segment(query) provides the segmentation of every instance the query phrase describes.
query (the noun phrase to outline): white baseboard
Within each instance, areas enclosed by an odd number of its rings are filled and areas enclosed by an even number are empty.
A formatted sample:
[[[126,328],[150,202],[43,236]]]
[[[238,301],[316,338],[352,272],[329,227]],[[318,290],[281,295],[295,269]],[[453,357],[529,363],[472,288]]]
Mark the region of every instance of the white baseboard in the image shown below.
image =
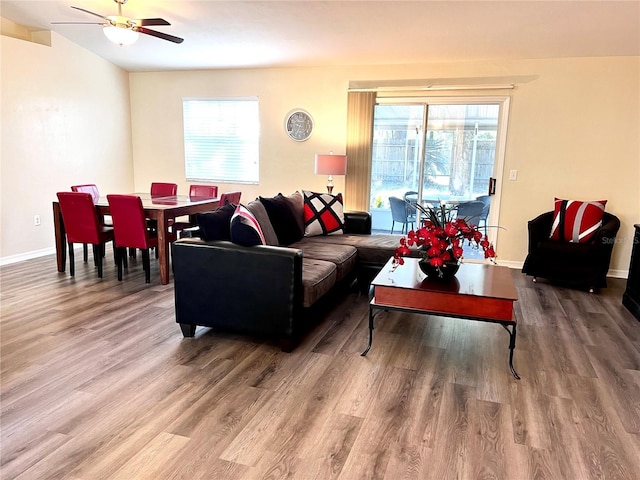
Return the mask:
[[[33,251],[15,255],[0,258],[0,266],[2,266],[17,263],[23,261],[41,257],[53,254],[55,254],[55,247],[49,247],[49,248]]]
[[[608,277],[625,279],[628,278],[628,270],[610,269],[607,274]],[[504,261],[498,260],[497,265],[505,266],[513,269],[517,269],[521,270],[524,262],[511,261]]]
[[[628,270],[610,269],[607,274],[608,277],[616,278],[620,278],[627,279],[629,271]]]
[[[521,270],[523,265],[523,262],[497,260],[496,263],[497,265],[504,266],[514,269],[518,269]]]

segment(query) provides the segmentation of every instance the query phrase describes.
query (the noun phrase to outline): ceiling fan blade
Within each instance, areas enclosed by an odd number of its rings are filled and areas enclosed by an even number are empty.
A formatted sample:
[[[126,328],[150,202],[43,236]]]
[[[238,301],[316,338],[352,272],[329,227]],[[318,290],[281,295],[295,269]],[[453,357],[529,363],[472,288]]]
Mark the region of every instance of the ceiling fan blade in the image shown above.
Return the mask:
[[[51,24],[59,24],[63,25],[66,24],[70,24],[97,25],[104,25],[104,22],[51,22]]]
[[[174,36],[153,30],[148,29],[143,27],[134,27],[133,30],[159,38],[176,43],[183,43],[184,39]]]
[[[71,6],[71,8],[93,15],[108,21],[107,17],[104,16],[90,11],[79,7]]]
[[[135,23],[140,26],[166,26],[171,25],[169,22],[161,18],[148,18],[146,19],[140,19],[134,20]]]

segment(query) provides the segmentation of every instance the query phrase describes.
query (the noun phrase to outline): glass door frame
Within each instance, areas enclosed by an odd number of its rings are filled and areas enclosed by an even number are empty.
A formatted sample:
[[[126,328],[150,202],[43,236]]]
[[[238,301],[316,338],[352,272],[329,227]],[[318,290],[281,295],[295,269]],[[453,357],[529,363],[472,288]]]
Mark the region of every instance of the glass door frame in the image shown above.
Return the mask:
[[[504,176],[504,164],[506,152],[506,144],[508,120],[511,96],[488,96],[484,95],[474,96],[413,96],[409,97],[388,95],[384,97],[378,97],[376,101],[377,105],[391,105],[395,104],[410,105],[425,105],[424,114],[427,118],[430,105],[455,105],[478,104],[495,104],[499,105],[496,145],[493,176],[496,180],[495,185],[495,191],[492,195],[492,203],[487,221],[489,226],[498,226],[499,222],[502,187],[502,180]],[[497,249],[498,228],[488,228],[487,233],[489,239]],[[427,133],[425,117],[425,127],[421,133],[420,156],[424,155],[425,142]],[[423,178],[424,162],[421,162],[420,180]],[[423,185],[419,185],[420,192]]]

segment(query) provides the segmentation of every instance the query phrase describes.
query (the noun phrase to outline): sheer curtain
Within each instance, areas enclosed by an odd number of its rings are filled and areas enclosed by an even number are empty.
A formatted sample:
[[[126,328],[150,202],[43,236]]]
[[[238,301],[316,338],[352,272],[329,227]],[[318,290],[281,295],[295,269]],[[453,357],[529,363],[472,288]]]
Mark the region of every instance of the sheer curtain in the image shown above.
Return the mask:
[[[347,164],[347,174],[345,178],[345,206],[347,210],[364,211],[369,211],[372,145],[374,109],[376,101],[376,92],[348,92],[347,126],[347,137],[346,154],[348,159]]]

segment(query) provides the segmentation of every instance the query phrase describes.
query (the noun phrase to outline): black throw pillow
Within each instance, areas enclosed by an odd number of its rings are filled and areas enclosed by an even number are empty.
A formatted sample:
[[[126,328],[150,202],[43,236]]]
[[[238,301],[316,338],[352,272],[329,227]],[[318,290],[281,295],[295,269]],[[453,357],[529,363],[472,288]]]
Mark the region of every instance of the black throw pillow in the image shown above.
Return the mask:
[[[259,197],[260,202],[264,205],[272,225],[276,233],[278,240],[280,246],[286,246],[302,239],[304,232],[300,230],[298,221],[290,203],[281,193],[274,197]]]
[[[214,240],[231,240],[230,227],[230,220],[237,206],[233,204],[227,204],[211,212],[202,213],[196,214],[197,223],[201,231],[203,239],[207,241]]]

